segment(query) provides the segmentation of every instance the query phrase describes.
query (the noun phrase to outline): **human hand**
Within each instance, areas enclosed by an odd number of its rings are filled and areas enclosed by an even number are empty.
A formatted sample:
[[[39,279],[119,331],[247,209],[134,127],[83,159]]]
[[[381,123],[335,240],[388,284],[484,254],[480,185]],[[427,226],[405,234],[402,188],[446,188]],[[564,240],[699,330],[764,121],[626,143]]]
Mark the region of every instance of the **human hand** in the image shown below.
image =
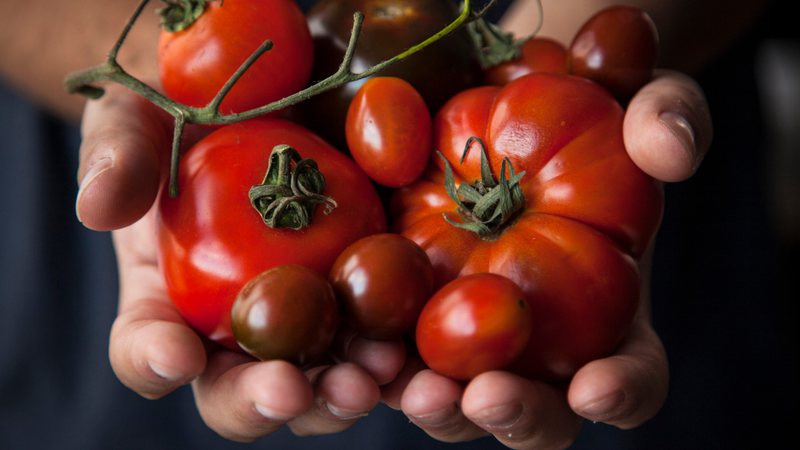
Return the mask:
[[[96,230],[112,230],[120,274],[119,312],[111,331],[109,355],[113,369],[122,383],[146,398],[159,398],[181,386],[191,382],[199,412],[208,426],[224,437],[238,441],[250,441],[275,431],[285,424],[298,435],[332,433],[346,429],[371,410],[380,400],[379,386],[392,380],[404,364],[405,350],[402,342],[369,341],[346,331],[337,337],[333,351],[336,361],[304,371],[284,361],[259,362],[248,356],[209,344],[188,327],[167,297],[165,285],[156,260],[156,209],[153,205],[165,178],[171,139],[171,122],[167,115],[136,95],[118,86],[110,86],[102,99],[87,105],[82,126],[81,162],[78,174],[81,185],[76,204],[76,211],[83,225]],[[198,138],[203,130],[187,129],[189,141]]]
[[[384,401],[391,406],[400,407],[411,420],[436,439],[449,442],[469,440],[489,434],[510,448],[527,449],[563,448],[570,445],[577,436],[582,418],[627,429],[640,425],[658,412],[666,397],[668,385],[668,363],[661,341],[651,326],[649,308],[649,255],[641,264],[643,297],[629,335],[614,355],[588,363],[577,372],[567,386],[556,386],[501,371],[483,373],[465,385],[425,369],[419,360],[410,360],[395,382],[383,389]],[[632,159],[643,170],[660,181],[678,181],[690,177],[698,168],[710,144],[712,129],[707,104],[699,86],[689,78],[676,72],[662,72],[636,94],[628,106],[623,125],[625,145]]]

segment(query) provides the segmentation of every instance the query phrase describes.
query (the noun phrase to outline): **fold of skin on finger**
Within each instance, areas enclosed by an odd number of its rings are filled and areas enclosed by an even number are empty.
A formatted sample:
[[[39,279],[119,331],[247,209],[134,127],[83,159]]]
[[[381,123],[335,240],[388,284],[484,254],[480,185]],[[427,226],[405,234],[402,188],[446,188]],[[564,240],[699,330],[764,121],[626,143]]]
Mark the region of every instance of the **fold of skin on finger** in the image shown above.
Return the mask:
[[[380,391],[371,375],[362,368],[352,363],[341,363],[326,368],[311,375],[311,379],[314,385],[314,406],[304,414],[291,421],[288,425],[294,434],[302,436],[336,433],[345,430],[353,425],[361,418],[367,415],[380,402]]]
[[[390,383],[381,386],[381,394],[383,403],[389,407],[396,410],[400,410],[402,406],[402,397],[405,390],[408,385],[417,373],[428,368],[417,355],[408,355],[403,366],[394,379]]]
[[[460,406],[463,389],[462,385],[456,381],[426,369],[416,373],[404,390],[401,400],[401,408],[411,421],[432,437],[443,442],[461,442],[475,439],[488,434],[464,416]]]
[[[220,350],[210,355],[206,371],[192,383],[197,408],[206,425],[224,438],[239,442],[250,442],[276,431],[287,422],[305,413],[313,407],[313,394],[311,385],[305,375],[295,366],[282,360],[256,361],[245,355],[225,350]]]
[[[462,400],[462,410],[467,418],[495,436],[498,441],[511,448],[520,449],[556,449],[565,448],[572,444],[579,432],[581,421],[571,410],[566,402],[564,391],[557,387],[544,383],[523,378],[508,372],[494,371],[481,374],[472,380],[466,388]]]
[[[668,393],[669,375],[667,354],[660,339],[652,327],[650,315],[650,278],[653,249],[652,244],[641,262],[642,284],[642,297],[630,333],[615,354],[609,357],[591,362],[580,369],[573,378],[569,386],[568,397],[569,404],[576,413],[592,421],[603,422],[624,429],[637,427],[657,414],[664,402]]]
[[[168,150],[171,144],[171,135],[169,119],[165,113],[135,94],[119,86],[111,85],[101,99],[88,103],[83,116],[78,178],[80,187],[76,202],[76,213],[80,221],[88,228],[103,231],[118,229],[134,223],[148,211],[156,198]]]
[[[625,145],[632,160],[645,172],[659,180],[667,182],[682,181],[692,176],[699,167],[711,143],[713,133],[713,129],[709,108],[701,87],[688,76],[673,71],[660,71],[654,79],[640,90],[629,103],[623,123],[623,132]]]
[[[393,381],[405,364],[406,356],[405,344],[400,340],[376,340],[364,338],[351,330],[343,330],[338,333],[332,346],[332,352],[335,359],[339,361],[352,362],[368,372],[380,387]]]

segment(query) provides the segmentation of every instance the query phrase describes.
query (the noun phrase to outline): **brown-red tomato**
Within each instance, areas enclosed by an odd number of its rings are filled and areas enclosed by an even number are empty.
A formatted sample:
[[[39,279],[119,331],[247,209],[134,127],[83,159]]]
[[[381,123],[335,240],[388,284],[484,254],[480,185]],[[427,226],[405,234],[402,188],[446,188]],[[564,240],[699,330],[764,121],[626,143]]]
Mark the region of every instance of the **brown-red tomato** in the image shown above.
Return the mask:
[[[232,330],[239,345],[251,355],[262,360],[282,359],[302,366],[315,361],[328,351],[335,334],[339,321],[338,307],[332,287],[321,275],[302,266],[290,264],[275,267],[265,271],[250,280],[238,294],[232,306]]]
[[[534,318],[531,339],[514,370],[525,375],[549,379],[566,379],[585,363],[611,353],[626,335],[638,304],[639,288],[637,261],[650,243],[660,222],[663,199],[660,185],[641,171],[628,157],[622,138],[623,109],[602,87],[582,78],[556,74],[528,74],[502,87],[482,87],[461,92],[445,105],[434,120],[434,141],[448,164],[438,161],[418,182],[397,192],[392,205],[394,228],[423,247],[431,258],[438,287],[465,274],[489,272],[506,276],[522,288]],[[445,188],[447,166],[452,169],[453,193],[459,200],[459,207]],[[481,139],[488,162],[482,171],[481,143],[470,138]],[[468,141],[472,151],[459,163]]]
[[[281,119],[257,119],[222,127],[198,142],[182,158],[178,180],[181,195],[171,199],[165,190],[160,197],[158,222],[159,262],[165,278],[169,296],[188,323],[204,335],[231,348],[238,349],[230,325],[231,307],[237,293],[251,278],[272,267],[289,264],[303,265],[326,277],[335,259],[348,245],[365,236],[385,231],[386,221],[381,201],[368,178],[350,159],[304,128]],[[248,197],[251,188],[263,182],[275,146],[290,145],[304,158],[315,161],[324,176],[324,195],[333,199],[338,206],[329,213],[321,204],[310,214],[311,224],[300,230],[268,226]],[[291,205],[284,205],[282,210],[296,212]]]
[[[419,177],[427,164],[431,153],[432,120],[424,100],[412,85],[402,79],[394,77],[377,77],[368,80],[357,92],[349,107],[346,119],[346,138],[352,157],[371,179],[384,186],[395,188],[408,185]]]
[[[347,247],[334,263],[329,277],[344,311],[345,318],[353,328],[365,337],[376,339],[392,339],[400,337],[414,326],[421,310],[433,291],[433,270],[427,255],[416,243],[398,234],[386,233],[365,237]]]
[[[304,87],[309,78],[313,63],[313,42],[303,13],[293,0],[226,0],[207,2],[204,13],[187,28],[176,32],[162,31],[158,47],[158,60],[160,81],[165,93],[174,100],[191,106],[200,107],[207,105],[245,60],[267,39],[272,40],[273,48],[259,58],[238,81],[221,103],[221,111],[225,113],[240,112],[278,100]]]
[[[518,357],[528,343],[532,328],[531,312],[521,289],[512,281],[504,276],[488,273],[476,273],[455,279],[436,292],[422,310],[416,328],[416,342],[421,358],[434,371],[454,379],[468,380],[486,371],[505,369]]]

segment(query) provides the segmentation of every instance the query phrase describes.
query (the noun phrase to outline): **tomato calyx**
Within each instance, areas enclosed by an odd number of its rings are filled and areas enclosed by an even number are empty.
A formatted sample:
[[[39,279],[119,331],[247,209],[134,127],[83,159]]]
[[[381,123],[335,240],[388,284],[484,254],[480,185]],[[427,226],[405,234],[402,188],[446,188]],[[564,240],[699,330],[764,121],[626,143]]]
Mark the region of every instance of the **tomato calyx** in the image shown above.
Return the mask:
[[[537,1],[539,12],[539,22],[535,30],[525,38],[515,39],[513,33],[504,31],[498,26],[480,17],[467,24],[467,30],[475,46],[479,61],[484,70],[497,66],[503,63],[521,58],[522,54],[522,46],[536,35],[542,24],[542,7],[541,2]]]
[[[171,32],[177,32],[186,29],[192,24],[204,13],[206,6],[209,0],[161,0],[167,5],[157,11],[161,18],[161,25],[164,30]]]
[[[443,214],[444,219],[455,227],[474,232],[484,239],[491,239],[501,232],[505,227],[525,205],[525,199],[519,183],[525,172],[517,174],[508,158],[502,160],[499,179],[494,178],[483,141],[475,136],[468,138],[460,163],[464,162],[473,142],[477,142],[481,150],[481,179],[477,180],[471,184],[463,183],[456,188],[455,181],[451,166],[445,157],[438,153],[444,164],[445,180],[445,188],[450,198],[456,203],[461,221],[452,220],[447,213]]]
[[[266,174],[262,183],[251,187],[249,194],[251,204],[256,209],[266,225],[272,228],[287,228],[298,230],[309,227],[315,208],[319,203],[325,205],[325,214],[330,214],[337,206],[336,200],[323,194],[325,186],[325,179],[314,160],[302,158],[297,150],[288,145],[282,144],[274,147],[271,153]]]

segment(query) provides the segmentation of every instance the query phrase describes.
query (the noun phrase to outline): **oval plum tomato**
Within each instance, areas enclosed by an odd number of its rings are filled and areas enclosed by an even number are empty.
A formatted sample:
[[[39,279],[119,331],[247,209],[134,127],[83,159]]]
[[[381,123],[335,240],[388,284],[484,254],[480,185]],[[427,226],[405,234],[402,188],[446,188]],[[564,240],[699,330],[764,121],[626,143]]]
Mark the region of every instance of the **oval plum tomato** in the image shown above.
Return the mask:
[[[497,65],[486,70],[484,76],[486,83],[493,85],[502,86],[513,80],[529,73],[539,72],[562,73],[567,73],[567,50],[565,46],[556,40],[544,37],[533,37],[520,46],[520,54],[519,58]]]
[[[174,100],[191,106],[200,107],[207,105],[245,60],[268,38],[274,46],[256,61],[235,85],[222,102],[220,110],[224,113],[240,112],[257,107],[282,98],[303,88],[309,78],[313,63],[313,44],[304,15],[293,0],[225,0],[207,2],[203,14],[187,28],[176,32],[162,31],[158,47],[158,60],[160,81],[165,93]]]
[[[247,283],[237,296],[232,308],[232,327],[235,338],[241,347],[250,354],[262,360],[283,359],[301,366],[315,361],[329,349],[339,322],[338,308],[334,292],[327,280],[315,272],[300,265],[282,265],[263,272]]]
[[[171,199],[165,190],[160,197],[158,225],[159,259],[170,298],[188,322],[202,334],[237,350],[230,323],[231,306],[238,291],[251,279],[265,270],[281,265],[300,264],[326,277],[335,259],[348,245],[365,236],[386,231],[386,223],[382,204],[369,179],[351,160],[309,131],[295,124],[280,119],[258,119],[221,127],[195,144],[183,157],[178,178],[181,196]],[[308,203],[300,204],[292,201],[320,181],[319,172],[324,175],[322,194],[308,195]],[[291,155],[284,143],[305,159],[283,159]],[[304,219],[310,219],[310,224],[299,230],[291,229]],[[267,185],[281,179],[286,183],[276,187]],[[255,210],[248,193],[254,196],[253,204],[268,211]],[[315,208],[305,209],[316,202],[327,202]],[[270,227],[264,223],[270,220],[279,227]],[[337,204],[330,212],[330,198]],[[270,192],[277,197],[268,203]]]
[[[454,379],[469,380],[484,372],[506,368],[518,357],[528,343],[532,325],[531,312],[526,302],[524,293],[515,283],[503,276],[487,273],[468,275],[454,280],[436,292],[423,309],[416,328],[416,342],[420,355],[425,363],[436,372]]]
[[[341,63],[351,31],[354,13],[360,11],[365,15],[358,45],[353,56],[352,71],[360,72],[421,42],[439,31],[458,16],[458,8],[454,2],[438,0],[320,0],[306,13],[315,48],[315,59],[312,79],[320,80],[334,73]],[[381,76],[399,77],[411,83],[423,97],[431,112],[435,112],[454,94],[481,82],[482,71],[468,32],[463,28],[453,32],[435,44],[381,71]],[[312,98],[298,105],[295,111],[302,122],[337,146],[345,143],[345,119],[351,99],[366,80],[359,80]]]
[[[345,313],[346,318],[352,327],[366,337],[374,339],[392,339],[400,337],[414,326],[421,310],[433,291],[433,269],[426,253],[414,242],[400,235],[386,233],[365,237],[346,248],[334,263],[329,278]]]
[[[393,228],[425,248],[433,265],[437,286],[471,273],[491,272],[508,277],[523,290],[534,317],[531,339],[514,370],[524,375],[551,380],[568,378],[585,363],[611,353],[626,335],[638,304],[639,288],[637,260],[648,246],[659,225],[663,202],[660,184],[642,172],[628,157],[622,138],[623,110],[607,91],[591,81],[572,76],[540,73],[523,76],[502,87],[482,87],[461,92],[445,105],[434,120],[434,143],[443,156],[419,181],[398,191],[393,200]],[[470,151],[460,164],[466,144]]]
[[[346,136],[351,155],[358,165],[376,182],[384,186],[395,188],[408,185],[420,176],[427,164],[431,153],[432,120],[424,101],[411,84],[399,78],[391,77],[377,77],[369,80],[358,90],[350,105],[346,120]]]
[[[576,34],[569,48],[569,66],[572,74],[590,79],[602,85],[621,101],[626,102],[645,84],[652,78],[657,59],[658,45],[658,36],[655,25],[647,13],[635,7],[619,5],[610,7],[600,11],[589,19]]]

